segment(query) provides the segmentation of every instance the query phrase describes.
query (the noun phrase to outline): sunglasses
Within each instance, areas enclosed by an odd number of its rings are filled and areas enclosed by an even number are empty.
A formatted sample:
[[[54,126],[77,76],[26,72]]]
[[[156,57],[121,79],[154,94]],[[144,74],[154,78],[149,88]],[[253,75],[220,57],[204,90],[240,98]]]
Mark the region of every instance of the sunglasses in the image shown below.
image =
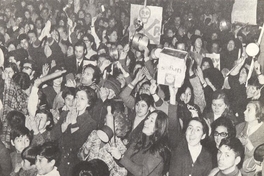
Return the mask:
[[[218,133],[220,132],[215,131],[214,134],[214,136],[220,136],[224,138],[228,136],[228,133],[224,132]]]

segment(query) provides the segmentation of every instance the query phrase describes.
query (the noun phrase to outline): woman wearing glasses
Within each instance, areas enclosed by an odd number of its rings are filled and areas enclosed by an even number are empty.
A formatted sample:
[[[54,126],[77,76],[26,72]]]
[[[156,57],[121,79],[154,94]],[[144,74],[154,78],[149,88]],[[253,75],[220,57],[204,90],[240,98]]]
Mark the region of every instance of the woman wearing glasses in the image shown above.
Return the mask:
[[[212,123],[211,128],[212,126],[212,131],[211,138],[213,142],[212,143],[210,146],[211,147],[207,146],[208,148],[212,153],[212,160],[213,168],[216,167],[217,167],[217,153],[219,148],[220,142],[221,144],[222,139],[227,138],[231,138],[236,136],[236,130],[232,123],[233,122],[229,119],[224,117],[220,117]]]

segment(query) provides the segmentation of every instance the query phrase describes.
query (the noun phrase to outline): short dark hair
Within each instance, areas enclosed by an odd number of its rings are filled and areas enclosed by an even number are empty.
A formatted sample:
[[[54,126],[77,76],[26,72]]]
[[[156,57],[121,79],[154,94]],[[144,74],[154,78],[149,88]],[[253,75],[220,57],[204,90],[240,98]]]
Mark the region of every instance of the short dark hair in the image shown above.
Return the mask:
[[[12,128],[16,128],[18,126],[24,126],[25,124],[25,118],[26,118],[24,114],[21,112],[14,110],[11,111],[10,110],[6,116],[7,121],[11,128],[12,130]]]
[[[188,124],[188,126],[190,122],[193,121],[197,121],[201,123],[203,127],[203,134],[207,135],[205,136],[206,138],[209,134],[209,127],[205,120],[202,118],[198,117],[194,117],[194,118],[189,119]],[[187,128],[186,129],[187,131]]]
[[[28,42],[28,38],[29,39],[27,34],[20,34],[18,38],[19,44],[22,40],[26,39]]]
[[[38,155],[45,157],[48,161],[48,162],[52,162],[50,161],[55,160],[55,165],[56,167],[59,163],[61,156],[61,152],[59,148],[58,144],[52,141],[48,141],[50,142],[45,142],[44,144],[40,146],[39,150]]]
[[[135,104],[139,102],[140,101],[145,101],[148,106],[148,107],[153,106],[154,102],[154,101],[151,95],[145,94],[138,94],[136,97]]]
[[[82,161],[74,166],[72,174],[72,176],[109,176],[110,174],[109,168],[108,168],[107,164],[103,161],[99,159],[92,159],[94,160],[86,161]]]
[[[97,99],[97,94],[96,96],[95,89],[94,91],[91,87],[85,86],[80,86],[78,87],[76,92],[80,91],[84,91],[86,94],[88,99],[89,109],[92,108],[95,103]]]
[[[83,40],[79,40],[75,43],[74,48],[75,51],[75,47],[79,46],[83,47],[84,51],[87,51],[87,48]]]
[[[245,151],[244,147],[241,142],[238,138],[234,137],[235,138],[226,138],[222,139],[220,144],[219,147],[219,148],[224,145],[228,146],[231,149],[235,152],[237,158],[239,156],[241,159],[240,164],[239,162],[238,167],[241,167],[241,165],[244,159],[244,149]]]
[[[47,117],[47,121],[50,121],[49,125],[46,126],[46,130],[49,131],[53,128],[54,124],[53,116],[51,112],[49,110],[45,109],[38,109],[36,112],[37,115],[38,113],[41,114],[45,114]]]
[[[31,165],[35,164],[35,160],[37,155],[38,149],[38,147],[36,146],[30,146],[26,148],[22,151],[21,156],[23,160],[28,160],[30,164]]]
[[[12,78],[12,79],[14,82],[15,83],[23,90],[25,90],[29,88],[31,84],[30,79],[28,74],[23,72],[17,72],[19,73],[15,73]]]
[[[30,142],[32,141],[33,137],[33,131],[30,131],[27,127],[23,126],[17,126],[17,127],[12,129],[10,135],[10,139],[14,141],[17,137],[23,136],[27,136],[29,138]]]
[[[62,98],[65,99],[67,95],[72,95],[74,98],[76,93],[75,88],[71,87],[65,87],[63,91],[62,92]]]
[[[100,82],[100,78],[101,72],[99,68],[98,67],[91,64],[87,64],[89,65],[85,65],[83,69],[83,71],[88,68],[92,68],[94,71],[92,80],[97,84]]]

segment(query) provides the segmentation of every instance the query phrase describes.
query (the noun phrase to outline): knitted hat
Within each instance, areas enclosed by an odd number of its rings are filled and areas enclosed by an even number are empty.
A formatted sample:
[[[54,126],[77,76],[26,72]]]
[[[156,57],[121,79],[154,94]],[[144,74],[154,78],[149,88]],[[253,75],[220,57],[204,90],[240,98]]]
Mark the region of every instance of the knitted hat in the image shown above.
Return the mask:
[[[119,95],[119,94],[121,90],[121,83],[115,79],[111,77],[107,79],[104,83],[103,87],[110,89],[112,89],[115,93],[116,96]]]

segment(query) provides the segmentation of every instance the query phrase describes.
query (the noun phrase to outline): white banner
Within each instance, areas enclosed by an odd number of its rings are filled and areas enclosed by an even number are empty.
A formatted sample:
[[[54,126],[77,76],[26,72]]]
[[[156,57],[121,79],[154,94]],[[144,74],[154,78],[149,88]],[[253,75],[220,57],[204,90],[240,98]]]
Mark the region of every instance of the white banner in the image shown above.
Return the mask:
[[[183,83],[185,77],[186,67],[186,58],[188,53],[187,52],[169,48],[164,48],[161,52],[159,56],[158,72],[157,81],[158,84],[169,85],[174,85],[174,87],[181,87]]]
[[[237,22],[246,23],[253,25],[256,25],[257,17],[257,1],[259,0],[235,0],[235,2],[233,6],[231,17],[231,22],[233,23]],[[261,15],[263,15],[262,13]]]
[[[163,9],[162,7],[152,6],[148,6],[144,7],[143,5],[139,5],[131,4],[130,24],[129,30],[130,32],[130,38],[135,32],[135,21],[137,21],[139,19],[143,22],[144,26],[144,28],[139,32],[145,34],[149,39],[150,40],[150,44],[160,44],[160,40],[162,23],[162,13]]]

